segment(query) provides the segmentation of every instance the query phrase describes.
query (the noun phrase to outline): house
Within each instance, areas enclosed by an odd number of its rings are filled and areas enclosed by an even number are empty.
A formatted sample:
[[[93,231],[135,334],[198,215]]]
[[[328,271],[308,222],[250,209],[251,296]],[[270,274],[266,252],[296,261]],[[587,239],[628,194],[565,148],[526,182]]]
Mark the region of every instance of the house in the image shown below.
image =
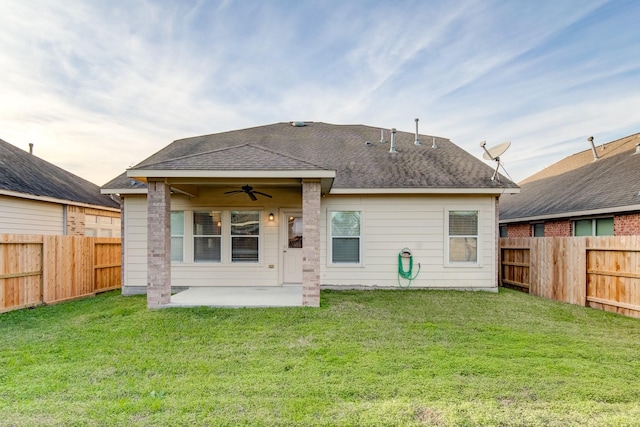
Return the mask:
[[[120,201],[100,193],[100,187],[35,156],[32,152],[32,147],[28,152],[0,139],[0,234],[81,235],[107,237],[120,237]]]
[[[302,285],[302,306],[319,306],[319,287],[357,288],[410,286],[420,288],[497,290],[497,210],[499,194],[518,192],[516,184],[505,179],[492,181],[493,169],[446,139],[360,125],[337,125],[318,122],[287,122],[177,140],[102,187],[104,193],[117,194],[124,200],[123,295],[146,292],[150,308],[170,304],[172,289],[219,286],[265,286]]]
[[[522,181],[520,193],[502,198],[500,205],[500,233],[502,237],[579,236],[640,235],[640,134],[635,134],[597,146],[590,137],[592,147],[567,157]]]

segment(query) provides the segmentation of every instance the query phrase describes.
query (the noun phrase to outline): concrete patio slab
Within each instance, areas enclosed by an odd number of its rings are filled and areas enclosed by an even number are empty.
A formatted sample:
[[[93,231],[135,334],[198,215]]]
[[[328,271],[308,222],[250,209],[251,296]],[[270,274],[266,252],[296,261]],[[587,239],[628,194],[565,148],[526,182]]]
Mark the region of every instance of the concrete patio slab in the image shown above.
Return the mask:
[[[259,286],[245,287],[192,287],[171,296],[171,302],[162,307],[196,307],[200,306],[237,308],[244,307],[291,307],[302,306],[302,285],[286,285],[275,287],[263,287]]]

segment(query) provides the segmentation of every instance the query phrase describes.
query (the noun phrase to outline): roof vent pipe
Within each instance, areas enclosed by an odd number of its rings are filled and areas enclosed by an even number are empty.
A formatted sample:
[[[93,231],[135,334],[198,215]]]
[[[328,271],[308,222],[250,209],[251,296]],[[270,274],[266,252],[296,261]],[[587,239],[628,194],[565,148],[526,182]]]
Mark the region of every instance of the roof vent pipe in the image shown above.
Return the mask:
[[[29,143],[29,154],[33,154],[33,149],[34,145],[33,143]]]
[[[383,144],[385,144],[387,142],[385,138],[384,137],[384,130],[382,129],[380,129],[381,133],[380,143]]]
[[[432,146],[431,148],[433,149],[438,148],[436,144],[435,137],[436,136],[432,136]]]
[[[391,131],[391,143],[389,153],[397,153],[396,148],[396,128],[392,128]]]
[[[594,138],[595,137],[591,136],[586,139],[590,142],[594,158],[594,161],[596,161],[599,159],[596,148],[593,141],[594,141]]]
[[[421,145],[418,136],[418,123],[419,119],[417,118],[415,118],[416,129],[415,134],[415,140],[414,145],[418,146]]]

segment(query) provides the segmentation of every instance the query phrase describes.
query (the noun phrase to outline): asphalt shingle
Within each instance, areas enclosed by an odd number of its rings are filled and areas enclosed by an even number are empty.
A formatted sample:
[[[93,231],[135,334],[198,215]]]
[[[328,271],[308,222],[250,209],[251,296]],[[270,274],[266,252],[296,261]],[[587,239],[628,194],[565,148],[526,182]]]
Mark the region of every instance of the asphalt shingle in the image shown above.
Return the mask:
[[[100,194],[100,187],[90,182],[14,146],[6,141],[0,140],[0,189],[37,196],[42,196],[104,207],[119,208],[119,203],[106,195]]]
[[[494,169],[444,138],[420,135],[421,146],[414,145],[415,134],[397,131],[396,136],[397,153],[389,154],[390,140],[390,130],[384,130],[386,143],[380,143],[380,128],[361,125],[337,125],[318,122],[308,122],[306,126],[296,127],[287,122],[177,140],[134,167],[134,170],[279,170],[287,169],[300,170],[336,170],[334,188],[517,188],[516,184],[503,177],[501,182],[491,181]],[[117,178],[102,188],[113,188],[124,181]],[[431,148],[433,138],[438,148]]]

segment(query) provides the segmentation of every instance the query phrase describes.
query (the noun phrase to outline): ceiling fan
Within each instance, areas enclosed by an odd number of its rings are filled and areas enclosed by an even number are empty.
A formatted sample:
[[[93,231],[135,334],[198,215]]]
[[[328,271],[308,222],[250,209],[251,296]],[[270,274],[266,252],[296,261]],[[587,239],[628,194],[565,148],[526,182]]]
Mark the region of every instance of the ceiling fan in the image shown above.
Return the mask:
[[[245,193],[247,194],[252,201],[256,201],[257,199],[256,194],[257,194],[270,198],[272,198],[272,196],[268,194],[259,191],[255,191],[252,186],[248,185],[243,185],[240,190],[234,190],[225,192],[224,194]]]

